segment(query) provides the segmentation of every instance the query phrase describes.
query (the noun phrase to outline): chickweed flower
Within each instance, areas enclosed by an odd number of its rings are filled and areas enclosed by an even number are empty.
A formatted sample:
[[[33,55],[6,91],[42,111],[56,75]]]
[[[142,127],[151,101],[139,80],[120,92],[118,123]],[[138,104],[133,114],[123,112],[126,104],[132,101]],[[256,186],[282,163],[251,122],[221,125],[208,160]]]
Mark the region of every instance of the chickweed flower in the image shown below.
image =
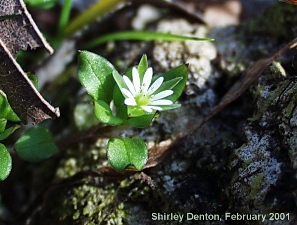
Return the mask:
[[[147,69],[144,75],[142,82],[141,82],[138,70],[133,66],[132,73],[132,81],[124,74],[123,79],[127,88],[121,88],[121,91],[125,98],[124,103],[128,106],[132,106],[140,108],[149,113],[151,113],[155,110],[162,111],[162,106],[167,105],[172,105],[173,103],[171,100],[163,99],[173,94],[173,90],[165,90],[155,94],[154,93],[158,91],[163,82],[164,78],[160,77],[152,84],[152,79],[153,71],[151,67]]]
[[[138,66],[127,71],[125,75],[121,76],[115,69],[112,73],[113,77],[116,82],[118,88],[115,89],[114,95],[114,99],[117,110],[116,115],[127,116],[129,121],[131,117],[141,117],[145,115],[154,115],[158,111],[164,111],[174,109],[180,107],[180,104],[175,104],[175,102],[181,94],[186,82],[187,74],[187,69],[185,66],[181,66],[159,75],[153,77],[153,69],[147,66],[147,61],[146,56],[143,56]],[[145,117],[148,119],[151,117]]]

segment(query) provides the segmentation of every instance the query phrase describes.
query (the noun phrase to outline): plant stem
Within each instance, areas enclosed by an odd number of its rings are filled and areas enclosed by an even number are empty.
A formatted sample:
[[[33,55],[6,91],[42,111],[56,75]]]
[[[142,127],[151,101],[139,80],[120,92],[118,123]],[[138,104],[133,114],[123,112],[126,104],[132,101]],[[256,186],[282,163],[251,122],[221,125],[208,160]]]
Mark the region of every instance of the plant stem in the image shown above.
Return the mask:
[[[64,3],[63,8],[62,6],[62,11],[60,16],[58,28],[58,36],[63,36],[64,34],[65,28],[67,25],[69,21],[70,14],[72,2],[72,0],[65,0]]]
[[[119,3],[125,1],[123,0],[101,0],[90,7],[71,22],[66,28],[65,33],[64,33],[66,37],[68,37],[75,33],[75,32],[79,30],[84,26],[95,20],[97,18],[109,12],[119,4]]]
[[[203,38],[188,36],[177,35],[173,34],[156,32],[146,31],[126,31],[122,32],[117,32],[108,34],[92,40],[85,45],[84,48],[88,49],[110,41],[123,40],[128,40],[149,41],[158,41],[156,40],[165,41],[184,41],[188,40],[201,41],[214,41],[214,39],[210,38]]]

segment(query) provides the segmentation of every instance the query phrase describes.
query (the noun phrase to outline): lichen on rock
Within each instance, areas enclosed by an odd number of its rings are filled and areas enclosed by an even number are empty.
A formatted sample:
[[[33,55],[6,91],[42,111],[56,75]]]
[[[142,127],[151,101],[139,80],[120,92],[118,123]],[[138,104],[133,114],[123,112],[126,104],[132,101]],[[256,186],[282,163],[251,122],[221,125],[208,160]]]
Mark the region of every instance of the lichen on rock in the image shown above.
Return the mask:
[[[253,90],[256,105],[254,117],[250,118],[250,122],[244,127],[244,134],[247,140],[246,144],[235,150],[234,155],[234,159],[231,165],[235,171],[230,186],[229,193],[235,201],[236,208],[241,210],[246,213],[261,213],[263,214],[278,211],[280,202],[283,202],[285,207],[283,210],[290,215],[290,220],[295,222],[296,216],[290,208],[294,203],[292,200],[294,191],[296,162],[296,125],[293,124],[296,119],[296,82],[294,78],[290,77],[284,77],[267,69],[265,73],[259,78],[259,82]],[[291,224],[290,221],[283,221],[283,224]],[[268,221],[263,224],[270,224]]]

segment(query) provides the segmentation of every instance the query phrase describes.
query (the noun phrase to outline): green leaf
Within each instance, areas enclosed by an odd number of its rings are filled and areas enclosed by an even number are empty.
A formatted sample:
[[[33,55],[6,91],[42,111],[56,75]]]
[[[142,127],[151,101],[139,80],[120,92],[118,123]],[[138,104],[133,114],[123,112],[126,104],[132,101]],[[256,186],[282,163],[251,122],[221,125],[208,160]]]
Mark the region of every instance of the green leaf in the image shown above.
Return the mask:
[[[99,100],[95,102],[94,108],[94,112],[96,117],[100,122],[111,125],[119,125],[123,123],[123,120],[113,115],[111,110],[108,104],[100,100]]]
[[[1,141],[7,138],[8,137],[21,126],[17,125],[16,125],[14,126],[9,128],[1,132],[0,133],[0,141]]]
[[[112,100],[115,82],[112,75],[115,70],[114,66],[108,61],[104,58],[100,56],[90,52],[86,51],[81,51],[79,55],[78,64],[78,77],[81,83],[86,89],[88,93],[93,99],[94,101],[101,100],[108,103]]]
[[[9,105],[10,109],[7,115],[6,114],[6,119],[9,121],[16,122],[20,122],[21,121],[19,117],[17,115],[12,109]]]
[[[0,132],[3,132],[4,131],[6,127],[7,121],[5,118],[0,118]]]
[[[2,95],[0,95],[0,118],[5,118],[9,112],[9,107],[6,97]]]
[[[10,154],[7,150],[5,146],[4,145],[0,143],[0,180],[5,180],[7,178],[11,171],[12,165],[12,160]]]
[[[163,82],[162,84],[157,91],[156,94],[162,91],[167,90],[172,90],[174,86],[175,87],[183,78],[184,77],[179,77],[175,78],[171,80]]]
[[[112,74],[114,79],[115,80],[118,87],[121,88],[127,88],[127,87],[124,81],[122,76],[121,76],[115,69]]]
[[[109,41],[126,40],[151,41],[184,41],[188,40],[199,41],[212,41],[215,39],[209,38],[201,38],[190,36],[185,36],[173,34],[147,31],[125,31],[123,32],[117,32],[101,36],[90,41],[88,43],[84,48],[92,48],[96,46],[100,45]]]
[[[167,99],[176,102],[181,95],[185,87],[186,83],[188,79],[188,70],[186,65],[182,65],[177,67],[176,67],[162,74],[159,74],[154,77],[154,81],[155,80],[160,77],[164,77],[164,80],[162,84],[155,94],[167,89],[168,86],[173,86],[170,89],[174,91],[174,93],[166,98]]]
[[[125,105],[124,102],[125,98],[120,90],[120,88],[116,85],[114,89],[113,94],[114,103],[116,107],[120,107],[124,105]]]
[[[70,15],[72,7],[72,1],[74,0],[64,0],[62,10],[60,16],[58,28],[58,32],[60,36],[64,35],[65,30],[67,25],[69,22]]]
[[[4,118],[10,121],[15,122],[19,122],[20,120],[19,118],[12,109],[9,104],[6,97],[1,94],[0,95],[0,118]]]
[[[32,82],[35,88],[38,89],[38,78],[35,74],[31,73],[27,73],[28,77]]]
[[[142,107],[132,106],[127,106],[127,109],[128,117],[140,117],[148,114],[152,114],[153,113],[148,113],[141,108]]]
[[[122,172],[130,163],[130,162],[126,148],[125,144],[123,140],[118,138],[114,138],[109,140],[107,148],[107,156],[110,163],[118,172]]]
[[[42,9],[49,9],[53,7],[58,1],[59,0],[26,0],[25,2],[31,6],[32,7],[34,7]]]
[[[124,2],[124,0],[102,0],[98,1],[95,1],[95,3],[81,13],[78,17],[74,18],[66,28],[65,31],[65,35],[68,37],[80,30],[85,26],[90,24],[98,18],[110,13],[112,10],[116,8],[119,3]]]
[[[132,165],[138,170],[141,170],[144,166],[147,161],[148,157],[148,151],[146,145],[143,140],[136,138],[114,138],[108,141],[107,152],[108,159],[111,165],[119,172],[120,172],[124,171],[127,166]]]
[[[149,125],[153,119],[155,115],[156,114],[148,114],[150,115],[145,115],[137,117],[133,117],[129,118],[126,122],[127,124],[137,128],[141,128],[145,127]]]
[[[148,68],[147,56],[144,54],[141,59],[137,67],[138,72],[139,72],[140,78],[141,84],[145,73]]]
[[[50,132],[47,128],[40,126],[34,126],[25,132],[17,141],[14,146],[19,156],[23,159],[30,162],[38,162],[42,160],[46,159],[58,153],[58,149],[56,145],[54,144],[52,136]]]

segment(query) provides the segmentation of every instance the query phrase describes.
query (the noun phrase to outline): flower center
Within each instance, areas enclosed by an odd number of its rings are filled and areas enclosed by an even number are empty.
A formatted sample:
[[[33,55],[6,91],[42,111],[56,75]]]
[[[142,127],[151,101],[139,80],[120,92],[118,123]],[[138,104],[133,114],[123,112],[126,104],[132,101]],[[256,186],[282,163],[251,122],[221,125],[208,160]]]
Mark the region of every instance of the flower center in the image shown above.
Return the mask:
[[[149,96],[142,92],[139,93],[139,94],[135,96],[135,100],[137,105],[140,106],[144,106],[148,105],[149,101]]]

